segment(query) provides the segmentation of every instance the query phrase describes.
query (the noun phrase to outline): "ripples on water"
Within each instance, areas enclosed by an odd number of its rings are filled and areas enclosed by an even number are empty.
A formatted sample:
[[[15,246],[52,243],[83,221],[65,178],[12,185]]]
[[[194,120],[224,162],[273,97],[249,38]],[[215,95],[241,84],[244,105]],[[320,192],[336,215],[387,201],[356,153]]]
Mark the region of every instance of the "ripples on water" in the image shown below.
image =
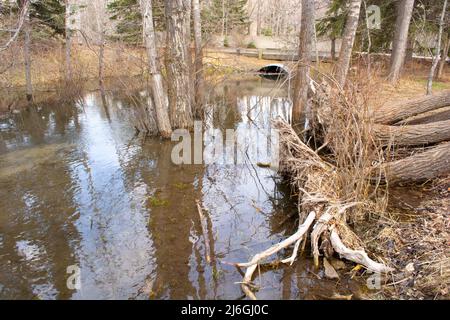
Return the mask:
[[[38,110],[32,109],[0,122],[0,298],[79,299],[187,299],[238,299],[243,296],[238,283],[243,278],[236,269],[220,262],[242,262],[293,232],[293,221],[280,225],[295,209],[290,198],[290,190],[282,184],[274,171],[247,163],[239,166],[215,165],[173,165],[170,157],[173,144],[156,139],[137,140],[133,127],[127,120],[130,104],[127,98],[112,94],[107,96],[105,106],[98,94],[87,94],[82,104],[49,106]],[[207,111],[207,123],[216,128],[237,130],[254,126],[262,128],[270,125],[270,118],[278,115],[290,119],[291,106],[283,89],[273,90],[273,82],[260,80],[251,82],[232,82],[218,89],[215,99]],[[275,299],[320,298],[333,295],[336,283],[317,279],[309,259],[302,258],[292,267],[282,267],[277,270],[261,270],[261,278],[254,281],[262,286],[258,297]],[[199,199],[206,211],[210,236],[212,264],[206,264],[204,242],[195,200]],[[67,266],[77,265],[81,271],[81,290],[70,290],[67,286]],[[348,294],[355,285],[351,282],[343,281],[337,288],[340,294]]]

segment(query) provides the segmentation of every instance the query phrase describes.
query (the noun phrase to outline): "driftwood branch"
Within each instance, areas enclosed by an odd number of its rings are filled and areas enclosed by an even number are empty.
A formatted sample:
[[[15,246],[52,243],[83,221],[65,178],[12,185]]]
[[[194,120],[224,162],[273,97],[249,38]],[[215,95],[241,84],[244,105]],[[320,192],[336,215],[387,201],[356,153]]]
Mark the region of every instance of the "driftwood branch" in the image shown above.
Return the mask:
[[[353,250],[346,247],[341,240],[336,230],[332,229],[330,238],[333,249],[338,253],[341,257],[353,262],[360,264],[364,266],[368,269],[375,272],[382,273],[386,273],[395,270],[381,263],[376,262],[369,258],[367,254],[364,250]]]
[[[291,245],[299,240],[301,240],[305,233],[308,231],[316,216],[315,212],[311,212],[306,219],[303,224],[300,225],[297,232],[288,238],[283,241],[260,253],[255,255],[250,262],[246,263],[240,263],[236,266],[243,267],[247,267],[247,269],[243,281],[241,285],[242,289],[247,296],[252,299],[256,301],[256,297],[251,289],[251,280],[254,273],[260,261]]]

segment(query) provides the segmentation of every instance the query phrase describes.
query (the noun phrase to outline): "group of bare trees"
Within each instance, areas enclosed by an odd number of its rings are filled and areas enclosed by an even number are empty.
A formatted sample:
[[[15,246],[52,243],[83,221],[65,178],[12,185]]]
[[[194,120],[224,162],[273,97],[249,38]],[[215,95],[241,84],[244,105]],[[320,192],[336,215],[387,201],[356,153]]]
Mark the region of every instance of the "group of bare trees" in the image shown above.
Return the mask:
[[[193,127],[193,119],[202,103],[203,72],[201,22],[199,0],[165,0],[166,34],[165,67],[167,77],[165,86],[158,61],[162,60],[158,55],[156,37],[152,12],[152,0],[141,0],[140,3],[143,20],[144,39],[147,52],[149,73],[151,81],[150,88],[153,105],[149,107],[148,112],[156,115],[157,130],[162,137],[169,138],[173,129],[184,128],[188,129]],[[195,56],[193,64],[190,50],[191,28],[191,17],[192,17],[195,48]]]
[[[308,83],[310,58],[313,54],[312,48],[309,44],[314,41],[314,5],[311,5],[311,1],[302,0],[302,9],[301,28],[299,46],[299,61],[297,71],[297,78],[294,96],[294,108],[293,115],[294,123],[298,123],[303,112],[307,110],[309,81]],[[405,63],[409,38],[409,32],[415,0],[401,0],[396,3],[396,17],[394,38],[392,41],[392,51],[388,75],[388,79],[393,83],[398,83]],[[359,22],[363,0],[349,0],[345,1],[347,14],[344,29],[342,35],[342,41],[338,59],[334,69],[334,75],[336,82],[341,88],[345,88],[348,72],[350,67],[354,44]],[[436,51],[428,79],[427,89],[427,93],[431,95],[432,82],[436,74],[440,76],[445,65],[449,47],[449,42],[448,34],[444,31],[448,29],[446,20],[447,10],[447,0],[444,0],[442,7],[440,17],[437,45]],[[445,41],[443,50],[442,51],[442,41]]]

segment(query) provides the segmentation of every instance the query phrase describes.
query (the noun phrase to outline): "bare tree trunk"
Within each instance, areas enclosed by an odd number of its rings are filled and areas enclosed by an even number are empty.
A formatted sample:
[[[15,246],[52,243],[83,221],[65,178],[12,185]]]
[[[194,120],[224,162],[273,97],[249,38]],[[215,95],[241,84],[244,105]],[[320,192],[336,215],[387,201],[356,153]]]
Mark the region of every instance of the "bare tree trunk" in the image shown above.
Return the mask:
[[[94,5],[97,28],[99,35],[99,40],[98,69],[99,84],[102,95],[102,101],[104,96],[104,58],[105,36],[105,19],[104,15],[105,9],[105,1],[94,1]],[[99,7],[100,4],[103,7]]]
[[[403,182],[419,182],[433,179],[450,173],[450,142],[446,142],[428,150],[400,160],[386,163],[381,166],[382,172],[386,172],[382,177],[390,184],[397,184]]]
[[[195,49],[195,112],[197,116],[199,115],[201,110],[204,103],[204,85],[203,62],[203,56],[202,33],[202,27],[201,20],[200,7],[199,0],[192,0],[193,22],[194,35]]]
[[[293,122],[294,126],[299,125],[303,112],[307,105],[310,74],[311,54],[312,54],[314,38],[315,11],[314,2],[309,0],[302,0],[301,30],[300,34],[299,53],[299,60],[298,64],[294,90],[293,105]]]
[[[384,125],[375,125],[374,130],[375,135],[384,146],[390,143],[401,146],[406,146],[423,145],[441,142],[450,140],[450,120],[441,121],[417,125],[394,126]]]
[[[332,38],[331,41],[331,57],[332,61],[335,61],[336,59],[336,38]]]
[[[190,10],[191,12],[190,0],[165,0],[165,8],[167,23],[166,29],[167,33],[166,67],[167,71],[169,108],[171,123],[173,128],[191,128],[193,125],[192,104],[192,96],[193,88],[191,80],[191,57],[189,49],[190,37]]]
[[[250,20],[249,29],[249,35],[252,39],[253,40],[258,34],[258,23],[257,10],[257,6],[260,4],[256,3],[260,0],[249,0],[247,3],[247,7],[249,19]]]
[[[425,96],[406,101],[393,105],[386,105],[374,112],[374,122],[382,124],[393,124],[400,121],[417,115],[423,113],[438,109],[443,107],[450,106],[450,91],[445,91],[432,96]]]
[[[72,76],[71,53],[72,31],[71,24],[72,6],[70,0],[65,0],[65,7],[66,5],[65,12],[65,54],[66,76],[66,81],[70,81],[72,80]]]
[[[347,76],[350,64],[355,37],[358,25],[359,18],[361,6],[361,0],[351,0],[350,3],[349,13],[348,14],[345,27],[338,61],[337,66],[336,79],[340,86],[343,87],[345,86]]]
[[[450,34],[447,34],[446,39],[445,46],[444,44],[443,54],[439,63],[438,71],[437,76],[438,79],[441,79],[443,75],[444,67],[445,67],[447,58],[449,54],[450,44]]]
[[[448,0],[445,0],[443,6],[442,12],[440,20],[439,30],[438,41],[438,45],[436,51],[436,55],[433,60],[432,67],[431,67],[428,79],[427,86],[427,94],[430,95],[432,94],[432,86],[434,75],[435,75],[437,66],[441,58],[441,48],[442,36],[445,20],[445,18]]]
[[[29,11],[27,11],[25,17],[24,25],[23,26],[25,35],[24,52],[25,69],[26,87],[26,96],[28,101],[31,102],[33,99],[33,94],[31,74],[31,59],[30,48],[31,44],[30,33],[30,28],[31,28]]]
[[[407,46],[408,38],[409,27],[412,15],[414,4],[414,0],[402,0],[398,2],[397,9],[396,27],[395,32],[393,44],[393,49],[391,57],[391,65],[388,77],[391,82],[395,83],[398,81],[404,64]]]
[[[150,76],[150,88],[153,100],[154,109],[156,116],[156,120],[159,133],[164,138],[170,138],[172,131],[169,118],[168,109],[168,100],[164,89],[162,76],[160,72],[157,60],[156,39],[154,29],[152,7],[152,0],[141,0],[140,3],[143,20],[143,24],[144,40],[146,48],[148,60],[148,65]]]

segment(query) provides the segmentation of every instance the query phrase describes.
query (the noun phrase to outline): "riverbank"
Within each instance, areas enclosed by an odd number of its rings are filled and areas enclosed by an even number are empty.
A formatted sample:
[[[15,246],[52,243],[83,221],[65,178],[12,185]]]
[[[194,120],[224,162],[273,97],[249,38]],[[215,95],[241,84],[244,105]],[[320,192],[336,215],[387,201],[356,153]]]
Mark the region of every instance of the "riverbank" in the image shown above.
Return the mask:
[[[64,100],[70,93],[64,83],[64,56],[61,46],[55,45],[47,49],[32,53],[32,66],[31,71],[34,95],[34,104],[44,104],[49,101]],[[144,87],[146,82],[146,56],[144,48],[135,48],[124,46],[105,47],[104,64],[105,89],[119,87],[126,91]],[[427,63],[411,63],[407,65],[403,76],[398,85],[393,86],[384,80],[384,71],[386,67],[384,62],[375,63],[372,67],[374,88],[377,92],[374,105],[400,99],[409,98],[424,94],[429,67]],[[214,86],[223,81],[238,78],[252,78],[259,68],[277,61],[260,59],[222,52],[220,50],[206,49],[204,55],[205,75],[209,83]],[[0,93],[3,97],[0,101],[0,113],[16,112],[29,105],[25,92],[25,82],[23,65],[19,60],[0,76]],[[89,91],[98,89],[98,48],[78,45],[73,48],[73,59],[74,78],[69,88],[78,87],[79,91],[83,88]],[[367,77],[367,67],[362,63],[356,61],[350,75],[356,80],[365,80],[360,77]],[[436,92],[450,89],[450,75],[446,74],[444,78],[435,81],[433,87]],[[325,61],[314,65],[320,73],[330,74],[333,65]],[[296,68],[294,62],[285,62],[292,69]],[[16,52],[15,56],[21,56],[21,52]]]

